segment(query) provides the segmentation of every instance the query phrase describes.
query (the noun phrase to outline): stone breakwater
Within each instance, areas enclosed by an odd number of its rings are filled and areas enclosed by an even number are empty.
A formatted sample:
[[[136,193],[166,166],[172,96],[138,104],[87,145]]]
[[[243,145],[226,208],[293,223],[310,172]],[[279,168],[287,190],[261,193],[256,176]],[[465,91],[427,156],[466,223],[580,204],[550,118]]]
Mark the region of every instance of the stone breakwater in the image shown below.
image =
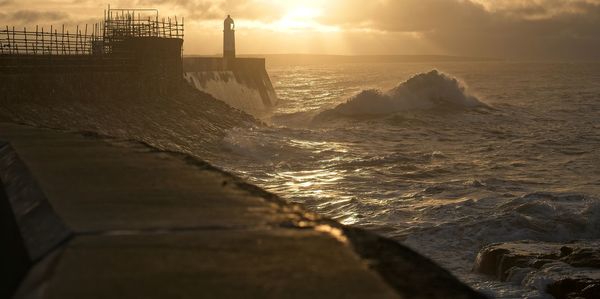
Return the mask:
[[[29,298],[222,298],[243,297],[276,298],[288,297],[347,298],[484,298],[433,262],[396,242],[356,228],[346,226],[306,211],[183,152],[191,152],[184,147],[172,152],[162,150],[162,137],[176,135],[187,144],[206,147],[217,144],[230,129],[237,127],[260,125],[254,118],[185,83],[182,72],[181,40],[144,39],[131,40],[134,56],[125,58],[125,65],[116,57],[4,57],[0,77],[0,118],[39,126],[89,132],[73,133],[0,122],[0,196],[2,215],[3,244],[10,244],[1,251],[3,278],[0,287],[0,297]],[[258,86],[260,99],[265,107],[271,104],[273,95],[263,61],[259,77],[236,76],[236,81]],[[189,135],[180,125],[183,119],[199,130]],[[135,127],[126,127],[129,118],[139,121]]]
[[[11,215],[1,228],[10,233],[11,255],[3,255],[4,262],[20,255],[20,262],[10,263],[3,271],[14,279],[2,286],[3,296],[13,293],[15,298],[142,298],[193,297],[228,298],[232,297],[401,298],[484,298],[431,261],[396,242],[356,228],[346,226],[306,211],[195,158],[179,153],[160,151],[143,143],[99,136],[92,133],[69,133],[1,122],[0,171],[3,215]]]

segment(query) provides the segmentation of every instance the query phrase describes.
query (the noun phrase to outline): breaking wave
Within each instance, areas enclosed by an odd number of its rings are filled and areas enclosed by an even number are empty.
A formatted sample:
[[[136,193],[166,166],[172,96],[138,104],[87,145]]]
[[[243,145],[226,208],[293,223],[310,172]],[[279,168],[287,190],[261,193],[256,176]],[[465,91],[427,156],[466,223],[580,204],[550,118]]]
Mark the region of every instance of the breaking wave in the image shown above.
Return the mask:
[[[487,106],[474,96],[469,94],[464,84],[454,78],[435,70],[429,72],[416,75],[387,92],[373,89],[365,90],[343,103],[332,109],[324,111],[315,117],[316,120],[328,119],[338,116],[344,117],[363,116],[379,116],[408,111],[423,110],[459,110],[470,109]]]

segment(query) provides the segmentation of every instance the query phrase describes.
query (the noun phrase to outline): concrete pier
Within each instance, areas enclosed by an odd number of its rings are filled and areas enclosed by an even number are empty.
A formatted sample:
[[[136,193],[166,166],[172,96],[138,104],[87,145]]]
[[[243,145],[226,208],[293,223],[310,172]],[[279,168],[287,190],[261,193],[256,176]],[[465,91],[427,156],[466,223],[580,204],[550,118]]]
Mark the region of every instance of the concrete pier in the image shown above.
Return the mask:
[[[218,57],[183,57],[183,75],[186,81],[198,90],[205,92],[235,108],[259,117],[274,107],[278,101],[278,99],[270,78],[265,66],[265,59],[255,58],[230,58],[226,59]]]
[[[158,151],[141,143],[101,137],[94,134],[69,133],[0,122],[0,196],[3,217],[11,214],[15,220],[3,226],[3,230],[14,230],[10,255],[21,258],[5,270],[20,278],[16,288],[4,287],[17,298],[477,298],[482,297],[429,260],[395,242],[355,228],[347,227],[304,210],[197,159],[181,154]]]

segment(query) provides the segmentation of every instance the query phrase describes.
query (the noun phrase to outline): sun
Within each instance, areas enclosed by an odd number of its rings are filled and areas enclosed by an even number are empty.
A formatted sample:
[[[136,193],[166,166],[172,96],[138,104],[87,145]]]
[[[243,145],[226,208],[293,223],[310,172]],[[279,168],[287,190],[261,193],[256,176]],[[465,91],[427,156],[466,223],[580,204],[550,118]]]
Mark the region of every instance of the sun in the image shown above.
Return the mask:
[[[324,25],[319,23],[318,19],[323,13],[321,9],[315,7],[303,6],[295,6],[288,9],[286,14],[278,21],[275,24],[279,30],[286,31],[316,31],[325,32],[338,31],[338,27]]]

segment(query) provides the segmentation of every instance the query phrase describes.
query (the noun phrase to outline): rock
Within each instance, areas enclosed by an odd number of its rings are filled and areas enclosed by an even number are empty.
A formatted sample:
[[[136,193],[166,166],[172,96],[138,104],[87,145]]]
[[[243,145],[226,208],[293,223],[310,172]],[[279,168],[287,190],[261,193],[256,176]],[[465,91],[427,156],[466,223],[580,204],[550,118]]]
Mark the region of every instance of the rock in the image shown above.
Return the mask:
[[[561,258],[561,260],[575,267],[587,267],[600,268],[600,248],[577,248],[573,249],[569,248],[570,249],[570,253]]]
[[[514,267],[527,268],[539,268],[548,262],[556,260],[560,255],[554,245],[536,243],[527,241],[513,243],[504,243],[492,244],[485,247],[478,253],[474,270],[480,273],[494,276],[501,281],[506,281],[510,269]]]
[[[485,247],[478,254],[473,271],[493,276],[500,281],[508,281],[539,289],[550,294],[556,298],[600,298],[600,241],[591,241],[577,241],[566,244],[525,241],[492,244]]]
[[[551,284],[547,288],[547,292],[556,298],[600,298],[600,285],[596,280],[596,284],[592,281],[581,280],[571,279],[563,279]]]

